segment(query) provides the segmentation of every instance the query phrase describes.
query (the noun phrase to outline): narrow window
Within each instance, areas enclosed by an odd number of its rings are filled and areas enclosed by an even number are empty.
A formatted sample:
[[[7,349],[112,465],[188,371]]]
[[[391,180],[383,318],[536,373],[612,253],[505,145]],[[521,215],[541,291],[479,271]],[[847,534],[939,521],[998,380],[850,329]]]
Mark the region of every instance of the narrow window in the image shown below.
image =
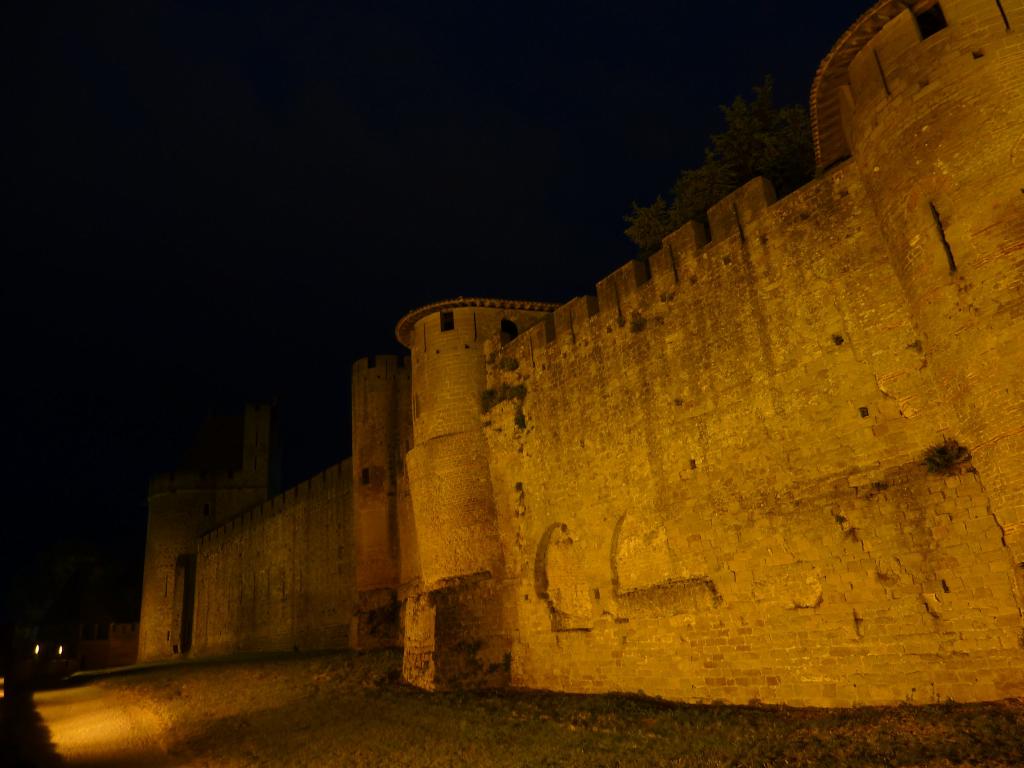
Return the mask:
[[[1006,30],[1009,31],[1011,27],[1007,16],[1002,4],[1001,0],[995,0],[997,7],[999,11]]]
[[[891,92],[878,54],[876,49],[871,52],[873,53],[876,64],[886,95],[891,97]]]
[[[364,467],[361,472],[361,481],[364,486],[370,484],[370,470],[368,467]]]
[[[516,324],[510,320],[506,319],[502,319],[500,325],[500,330],[503,340],[510,340],[516,338],[518,334],[518,328]]]
[[[454,319],[454,311],[442,311],[440,314],[440,324],[442,332],[453,330],[455,326]]]
[[[742,243],[746,243],[746,236],[738,210],[737,206],[733,202],[732,207],[734,218],[736,223],[740,241]],[[726,262],[729,263],[728,256]]]
[[[940,215],[934,203],[929,202],[930,210],[941,242],[944,249],[951,274],[957,272],[957,267],[951,247],[947,239],[943,223]]]
[[[919,10],[917,9],[912,10],[922,40],[927,38],[935,34],[948,26],[946,19],[939,3],[935,1],[932,5],[927,5]]]
[[[367,359],[367,369],[376,368],[376,355],[369,355]]]
[[[206,518],[210,515],[210,505],[208,504],[204,504],[203,510],[203,514]]]

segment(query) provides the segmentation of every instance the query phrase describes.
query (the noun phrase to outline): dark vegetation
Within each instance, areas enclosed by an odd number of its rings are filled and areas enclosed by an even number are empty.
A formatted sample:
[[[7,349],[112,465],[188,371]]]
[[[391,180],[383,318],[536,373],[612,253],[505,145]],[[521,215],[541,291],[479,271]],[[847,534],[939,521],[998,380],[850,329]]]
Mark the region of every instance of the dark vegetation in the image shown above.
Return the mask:
[[[924,463],[929,472],[936,474],[951,475],[959,474],[968,465],[972,458],[970,451],[953,438],[945,438],[942,442],[931,447],[925,453]]]
[[[749,101],[738,95],[731,105],[721,105],[726,125],[724,132],[712,136],[701,167],[681,171],[667,198],[659,195],[649,206],[641,206],[634,202],[632,211],[626,215],[626,234],[646,255],[656,251],[664,237],[690,220],[706,222],[706,210],[726,195],[753,178],[762,175],[771,181],[779,197],[786,195],[813,178],[815,166],[808,112],[801,106],[775,107],[772,80],[767,76],[762,85],[753,87],[753,98]]]

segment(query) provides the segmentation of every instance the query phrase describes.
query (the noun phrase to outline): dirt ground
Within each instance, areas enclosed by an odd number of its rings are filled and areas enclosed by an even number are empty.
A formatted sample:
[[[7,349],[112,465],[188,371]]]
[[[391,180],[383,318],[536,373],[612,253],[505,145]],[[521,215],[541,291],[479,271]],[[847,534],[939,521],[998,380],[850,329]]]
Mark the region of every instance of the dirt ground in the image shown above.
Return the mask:
[[[399,652],[275,656],[136,668],[112,673],[75,676],[70,687],[35,692],[32,702],[50,743],[51,759],[37,764],[98,768],[102,766],[901,766],[1024,766],[1024,701],[1014,700],[990,704],[887,707],[841,710],[683,705],[625,696],[580,696],[533,692],[474,692],[426,693],[399,683]]]

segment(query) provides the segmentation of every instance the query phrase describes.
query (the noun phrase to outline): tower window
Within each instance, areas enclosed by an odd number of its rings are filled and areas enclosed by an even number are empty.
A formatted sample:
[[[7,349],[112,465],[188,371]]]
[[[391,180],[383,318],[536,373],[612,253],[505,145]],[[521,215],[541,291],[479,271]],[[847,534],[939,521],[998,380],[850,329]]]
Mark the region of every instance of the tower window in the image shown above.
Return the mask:
[[[518,334],[518,328],[516,324],[510,320],[506,319],[502,319],[500,325],[500,332],[503,338],[507,336],[508,340],[514,339]]]
[[[948,26],[947,22],[939,2],[934,2],[930,4],[926,3],[919,4],[912,9],[919,31],[922,40],[927,38],[935,34]]]
[[[371,369],[376,367],[376,355],[369,355],[367,359],[367,369]]]
[[[368,467],[364,467],[361,471],[361,481],[363,485],[370,485],[370,470]]]
[[[442,311],[440,314],[440,320],[441,332],[453,330],[455,326],[454,319],[454,311]]]

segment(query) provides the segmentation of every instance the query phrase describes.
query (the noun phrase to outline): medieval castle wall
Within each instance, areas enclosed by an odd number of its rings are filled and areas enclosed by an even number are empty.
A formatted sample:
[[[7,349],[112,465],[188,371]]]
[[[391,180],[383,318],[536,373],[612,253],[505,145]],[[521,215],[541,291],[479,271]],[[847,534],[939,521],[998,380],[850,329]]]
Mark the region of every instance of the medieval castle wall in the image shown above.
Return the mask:
[[[819,178],[779,202],[764,179],[751,181],[708,211],[709,230],[692,222],[669,236],[650,260],[632,261],[565,306],[465,298],[430,305],[403,317],[396,332],[411,356],[366,358],[353,366],[353,458],[267,502],[265,474],[153,481],[143,609],[143,657],[190,653],[402,644],[405,679],[423,687],[506,684],[584,692],[638,691],[679,700],[835,705],[989,699],[1024,693],[1024,122],[1024,0],[880,0],[845,33],[822,64],[811,95]],[[924,458],[949,439],[970,449],[943,471],[929,471]]]
[[[1012,547],[1024,561],[1024,476],[1019,459],[1024,453],[1024,362],[1021,277],[1024,262],[1024,126],[1024,2],[942,2],[949,28],[920,41],[911,12],[896,15],[850,65],[851,112],[846,122],[854,160],[874,202],[881,233],[894,255],[893,264],[913,316],[928,344],[931,373],[956,417],[959,432],[970,445]]]
[[[568,303],[526,337],[495,348],[488,386],[525,393],[487,413],[491,473],[509,574],[517,594],[512,683],[577,691],[638,690],[677,699],[833,704],[982,699],[1018,694],[1024,684],[1019,556],[1015,542],[1024,473],[1021,312],[1024,241],[1024,104],[1024,41],[1011,24],[1024,24],[1022,3],[995,3],[943,2],[947,28],[923,41],[912,10],[894,6],[875,37],[852,60],[844,126],[854,157],[777,204],[761,180],[749,184],[710,210],[711,244],[693,224],[674,234],[648,264],[631,263],[598,285],[597,296]],[[972,471],[946,476],[928,474],[921,458],[945,438],[958,438],[974,452]]]
[[[990,505],[983,474],[933,477],[921,465],[927,448],[960,431],[949,406],[928,372],[928,347],[911,318],[884,245],[873,229],[870,203],[854,169],[846,164],[768,209],[760,181],[746,186],[711,212],[713,242],[699,250],[675,237],[648,265],[632,264],[598,285],[598,301],[576,301],[556,312],[554,323],[500,349],[490,371],[492,387],[522,386],[526,397],[493,407],[487,432],[492,480],[519,601],[512,681],[518,685],[588,691],[638,690],[677,699],[842,704],[1007,695],[1021,686],[1020,617],[1012,557]]]
[[[351,460],[343,461],[280,495],[246,511],[202,536],[198,541],[193,652],[196,656],[237,652],[348,647],[350,624],[355,607],[356,568]]]
[[[414,446],[406,455],[412,528],[416,536],[417,578],[404,587],[403,642],[405,652],[403,671],[406,680],[430,688],[453,683],[501,684],[508,681],[505,658],[510,652],[509,621],[515,614],[506,608],[506,590],[494,585],[505,573],[488,466],[487,447],[481,424],[481,398],[485,388],[485,342],[491,338],[509,338],[544,318],[551,307],[534,303],[459,300],[414,312],[399,324],[398,336],[412,351],[412,403]]]
[[[270,407],[248,406],[243,419],[240,454],[235,469],[218,472],[179,472],[161,475],[151,480],[149,492],[149,510],[143,580],[139,643],[139,659],[144,660],[167,658],[189,651],[194,610],[197,540],[200,535],[242,511],[266,500],[271,473],[271,448],[272,414]]]

